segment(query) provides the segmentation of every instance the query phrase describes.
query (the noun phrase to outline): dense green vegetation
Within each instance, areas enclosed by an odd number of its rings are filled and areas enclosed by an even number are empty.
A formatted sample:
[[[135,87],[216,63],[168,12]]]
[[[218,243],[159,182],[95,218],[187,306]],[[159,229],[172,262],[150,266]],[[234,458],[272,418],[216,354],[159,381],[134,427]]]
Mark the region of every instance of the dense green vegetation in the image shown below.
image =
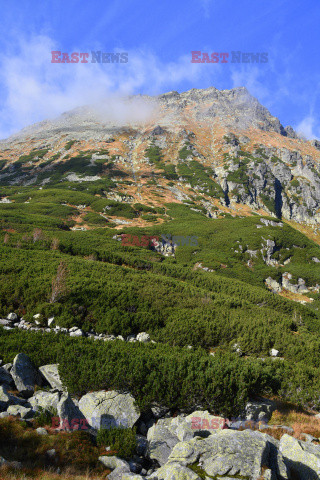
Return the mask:
[[[153,143],[145,150],[145,155],[151,163],[164,172],[164,177],[170,180],[174,180],[178,179],[178,175],[177,175],[175,166],[172,164],[166,164],[163,159],[163,154],[162,156],[161,148]]]
[[[52,174],[60,179],[58,183],[42,186],[1,186],[0,195],[8,197],[13,203],[0,205],[0,317],[14,310],[28,320],[38,312],[45,318],[54,315],[56,324],[69,328],[76,325],[85,330],[126,336],[146,330],[157,344],[143,345],[120,342],[95,342],[85,339],[73,339],[59,335],[0,331],[0,351],[4,361],[11,361],[19,350],[29,354],[37,365],[58,362],[64,380],[70,391],[77,394],[100,388],[115,388],[131,391],[143,407],[158,401],[172,408],[190,408],[199,403],[214,411],[232,414],[248,397],[266,392],[279,394],[287,399],[319,407],[320,322],[319,313],[320,295],[312,292],[313,304],[303,306],[268,292],[263,281],[270,276],[278,281],[284,272],[291,272],[294,283],[302,276],[310,287],[319,283],[320,265],[311,259],[320,257],[320,247],[290,226],[265,226],[259,216],[213,220],[205,217],[205,209],[190,201],[185,204],[167,204],[160,208],[140,203],[126,203],[108,199],[105,193],[115,186],[109,177],[93,182],[73,183],[60,180],[71,171],[83,175],[95,174],[109,168],[109,163],[91,164],[89,156],[82,155],[59,165]],[[130,232],[134,236],[171,234],[186,237],[196,237],[198,245],[177,247],[174,257],[165,257],[152,250],[150,246],[124,245],[112,236]],[[179,164],[177,173],[193,185],[203,187],[207,193],[218,197],[220,192],[210,170],[193,159]],[[167,222],[144,228],[131,227],[115,231],[113,224],[100,215],[134,219],[140,216],[153,221],[161,215]],[[263,258],[267,238],[276,242],[276,248],[272,258],[278,261],[277,267],[267,265]],[[160,148],[151,145],[147,157],[158,165],[163,163]],[[268,356],[270,348],[278,348],[285,361],[258,360]],[[64,272],[64,281],[56,296],[52,294],[59,269]],[[91,229],[87,231],[73,231],[75,219],[81,215],[81,221],[76,225],[88,224]],[[243,353],[242,359],[234,353],[236,344]],[[247,160],[245,154],[241,159],[240,171]]]
[[[136,432],[135,428],[113,428],[109,429],[101,429],[98,431],[96,440],[98,446],[110,447],[111,451],[116,453],[118,457],[127,458],[131,458],[135,454],[137,445],[136,444]]]

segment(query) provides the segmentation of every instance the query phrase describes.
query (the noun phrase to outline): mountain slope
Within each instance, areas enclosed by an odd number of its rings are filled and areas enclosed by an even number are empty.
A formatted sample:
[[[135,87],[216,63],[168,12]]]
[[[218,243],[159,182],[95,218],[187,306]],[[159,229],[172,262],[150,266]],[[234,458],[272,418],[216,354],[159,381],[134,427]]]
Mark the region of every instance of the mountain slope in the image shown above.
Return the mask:
[[[65,181],[94,185],[97,193],[110,199],[122,198],[129,203],[139,202],[159,206],[159,194],[168,201],[181,202],[186,200],[206,209],[207,216],[220,216],[226,211],[236,214],[253,211],[262,211],[276,217],[316,226],[319,222],[320,192],[319,146],[317,142],[308,142],[298,138],[290,127],[286,128],[243,88],[221,91],[210,88],[206,90],[193,90],[180,94],[172,92],[156,97],[132,97],[118,101],[119,114],[116,103],[108,102],[97,107],[83,107],[67,113],[53,121],[41,122],[0,143],[0,181],[2,185],[55,184]]]

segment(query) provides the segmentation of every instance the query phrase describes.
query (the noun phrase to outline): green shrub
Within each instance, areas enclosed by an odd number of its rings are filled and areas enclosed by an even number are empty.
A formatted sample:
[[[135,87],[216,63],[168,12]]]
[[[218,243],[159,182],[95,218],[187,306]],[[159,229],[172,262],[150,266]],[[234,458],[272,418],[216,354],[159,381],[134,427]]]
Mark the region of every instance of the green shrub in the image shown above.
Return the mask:
[[[110,450],[120,457],[125,458],[129,458],[133,456],[136,452],[136,429],[126,428],[113,428],[109,429],[100,429],[97,434],[96,438],[98,446],[110,447]]]
[[[51,426],[52,424],[52,418],[58,416],[57,409],[53,407],[51,407],[48,409],[44,409],[43,407],[39,406],[34,416],[35,421],[35,425],[38,427]]]

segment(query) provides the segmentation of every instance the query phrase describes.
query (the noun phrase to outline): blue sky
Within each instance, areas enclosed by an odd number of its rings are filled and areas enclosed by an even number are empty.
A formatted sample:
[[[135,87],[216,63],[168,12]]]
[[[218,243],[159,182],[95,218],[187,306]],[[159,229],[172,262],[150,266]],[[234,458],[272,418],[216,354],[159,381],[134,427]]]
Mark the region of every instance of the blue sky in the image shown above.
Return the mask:
[[[29,124],[56,116],[74,107],[98,101],[109,96],[140,93],[153,95],[172,90],[184,91],[193,88],[206,88],[210,85],[223,90],[243,85],[285,125],[292,125],[307,136],[320,138],[320,39],[319,34],[320,0],[270,0],[266,2],[223,0],[179,0],[173,1],[137,0],[107,1],[93,0],[89,3],[72,0],[39,1],[33,0],[20,0],[14,3],[7,0],[0,0],[1,18],[0,47],[0,138],[4,138]],[[99,50],[106,52],[128,52],[128,64],[51,64],[51,50],[66,52],[88,52]],[[211,53],[239,50],[243,52],[268,52],[269,63],[245,64],[191,64],[191,54],[194,50]]]

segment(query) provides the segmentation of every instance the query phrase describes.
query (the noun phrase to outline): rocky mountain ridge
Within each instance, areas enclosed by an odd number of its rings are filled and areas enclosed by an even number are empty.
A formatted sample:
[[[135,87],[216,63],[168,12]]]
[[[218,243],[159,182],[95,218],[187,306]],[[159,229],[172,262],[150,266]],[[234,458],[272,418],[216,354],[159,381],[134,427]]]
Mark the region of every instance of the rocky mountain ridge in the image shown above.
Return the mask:
[[[204,90],[193,89],[184,93],[170,92],[156,97],[136,96],[91,107],[82,107],[66,113],[56,120],[40,122],[0,142],[0,185],[50,185],[62,182],[100,184],[111,178],[113,187],[101,188],[99,195],[131,203],[138,202],[158,206],[165,201],[190,204],[191,208],[202,208],[209,217],[218,217],[227,213],[234,215],[247,215],[255,212],[310,225],[317,229],[320,218],[320,147],[317,141],[307,141],[299,137],[291,127],[285,127],[244,88],[220,91],[211,87]]]

